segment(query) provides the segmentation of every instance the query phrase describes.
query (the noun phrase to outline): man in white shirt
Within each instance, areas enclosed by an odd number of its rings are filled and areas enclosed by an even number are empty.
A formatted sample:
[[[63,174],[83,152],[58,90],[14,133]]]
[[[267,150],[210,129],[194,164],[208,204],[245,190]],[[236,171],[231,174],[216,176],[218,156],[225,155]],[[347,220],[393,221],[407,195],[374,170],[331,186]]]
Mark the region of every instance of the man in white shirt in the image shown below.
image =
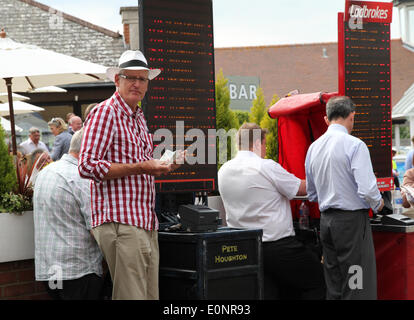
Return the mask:
[[[245,123],[239,130],[237,137],[239,151],[235,158],[225,163],[218,172],[218,185],[226,213],[227,226],[235,228],[248,228],[263,229],[263,247],[265,284],[265,298],[269,298],[268,293],[276,289],[280,299],[286,298],[286,292],[294,292],[299,299],[325,299],[325,288],[322,266],[317,256],[296,239],[293,226],[291,209],[289,200],[293,199],[296,195],[306,195],[306,182],[289,173],[273,160],[264,158],[266,153],[266,130],[261,129],[257,124]]]
[[[20,144],[21,150],[23,154],[27,154],[32,153],[35,149],[39,149],[39,148],[47,152],[49,152],[49,151],[46,145],[41,141],[40,140],[40,131],[37,127],[33,127],[29,129],[29,138],[25,141]]]

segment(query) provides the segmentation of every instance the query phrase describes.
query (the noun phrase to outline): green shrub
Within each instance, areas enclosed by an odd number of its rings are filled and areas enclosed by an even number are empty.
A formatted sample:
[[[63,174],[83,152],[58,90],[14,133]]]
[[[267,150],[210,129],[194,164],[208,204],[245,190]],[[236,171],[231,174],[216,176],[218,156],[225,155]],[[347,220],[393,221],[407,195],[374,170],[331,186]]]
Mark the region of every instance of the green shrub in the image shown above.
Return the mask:
[[[238,110],[234,110],[234,112],[236,116],[238,119],[239,123],[239,127],[245,123],[245,122],[249,122],[249,112],[247,111]]]
[[[0,126],[0,196],[5,193],[8,193],[16,189],[17,185],[16,169],[13,163],[13,158],[9,153],[8,148],[5,142],[5,133],[4,129]]]
[[[2,194],[0,201],[0,212],[6,213],[4,212],[19,214],[21,214],[25,211],[33,210],[32,201],[29,197],[21,194],[15,194],[12,192],[9,193],[6,193]]]

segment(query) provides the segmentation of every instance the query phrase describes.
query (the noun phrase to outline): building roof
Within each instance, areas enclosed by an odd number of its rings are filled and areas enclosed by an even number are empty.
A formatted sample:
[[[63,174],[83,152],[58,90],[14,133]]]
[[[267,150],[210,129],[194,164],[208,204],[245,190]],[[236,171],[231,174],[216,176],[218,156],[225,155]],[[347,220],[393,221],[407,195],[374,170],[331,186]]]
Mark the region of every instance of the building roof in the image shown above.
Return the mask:
[[[123,38],[120,34],[98,26],[83,20],[56,10],[51,7],[32,0],[1,0],[0,28],[4,28],[8,36],[15,41],[24,43],[33,44],[43,48],[92,62],[107,66],[113,66],[117,65],[119,57],[125,49]]]
[[[215,64],[216,74],[221,68],[225,76],[256,76],[260,78],[260,85],[264,91],[266,103],[270,103],[273,95],[283,96],[294,89],[298,89],[300,93],[309,93],[321,91],[328,92],[338,92],[338,48],[337,43],[316,43],[310,44],[246,47],[215,48]],[[414,82],[414,53],[403,47],[400,39],[391,41],[391,66],[392,88],[392,102],[393,106],[400,100],[404,93]]]
[[[404,94],[400,101],[393,107],[392,116],[393,119],[397,119],[414,116],[414,82]]]

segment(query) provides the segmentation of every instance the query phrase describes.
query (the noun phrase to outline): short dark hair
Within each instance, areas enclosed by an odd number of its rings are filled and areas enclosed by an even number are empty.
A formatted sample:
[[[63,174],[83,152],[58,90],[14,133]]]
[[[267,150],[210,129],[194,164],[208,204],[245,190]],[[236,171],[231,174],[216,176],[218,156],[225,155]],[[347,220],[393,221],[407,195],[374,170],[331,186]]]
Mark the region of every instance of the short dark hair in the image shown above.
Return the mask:
[[[237,141],[238,149],[241,150],[252,150],[254,142],[256,141],[260,133],[260,141],[263,141],[265,137],[268,133],[268,129],[264,128],[262,128],[258,125],[255,123],[244,123],[239,129],[237,133]]]
[[[355,105],[351,98],[350,98],[346,96],[341,96],[337,97],[334,97],[329,100],[326,106],[326,114],[329,121],[335,120],[339,118],[341,118],[346,119],[351,113],[355,111]]]

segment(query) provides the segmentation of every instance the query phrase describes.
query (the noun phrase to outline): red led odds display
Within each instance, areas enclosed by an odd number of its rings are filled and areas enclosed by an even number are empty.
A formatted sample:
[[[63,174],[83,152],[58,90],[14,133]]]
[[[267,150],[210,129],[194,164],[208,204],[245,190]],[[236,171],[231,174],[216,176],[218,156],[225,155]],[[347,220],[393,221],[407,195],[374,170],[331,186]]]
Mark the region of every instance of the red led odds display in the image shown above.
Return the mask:
[[[156,179],[156,185],[157,191],[165,192],[194,191],[210,191],[216,188],[217,175],[215,130],[216,126],[214,56],[212,6],[212,0],[140,0],[139,4],[140,36],[140,47],[146,57],[151,68],[158,68],[163,71],[158,77],[151,81],[143,106],[150,132],[154,134],[154,149],[164,143],[170,150],[187,149],[193,163],[184,165],[170,174]],[[171,132],[173,139],[167,137]]]
[[[381,190],[386,190],[392,188],[392,157],[391,153],[392,139],[391,102],[390,27],[392,16],[392,3],[369,2],[359,1],[346,1],[345,19],[339,21],[340,30],[342,25],[343,29],[339,31],[339,57],[340,93],[352,98],[356,105],[356,113],[354,127],[352,134],[365,142],[369,149],[374,171],[378,180],[378,184]]]

